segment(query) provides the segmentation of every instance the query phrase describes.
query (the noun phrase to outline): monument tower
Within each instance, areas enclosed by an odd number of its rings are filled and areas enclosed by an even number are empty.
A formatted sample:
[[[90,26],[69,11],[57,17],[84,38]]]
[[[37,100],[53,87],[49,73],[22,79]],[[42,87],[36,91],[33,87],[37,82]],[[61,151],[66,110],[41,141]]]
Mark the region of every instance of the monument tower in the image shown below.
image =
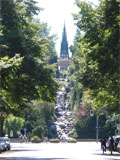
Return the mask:
[[[62,36],[61,46],[60,51],[60,57],[58,61],[58,65],[60,70],[67,70],[70,64],[69,53],[68,47],[67,34],[66,30],[65,23],[64,24]]]
[[[64,26],[62,36],[61,48],[60,53],[60,58],[69,58],[68,47],[67,36],[65,24],[64,22]]]

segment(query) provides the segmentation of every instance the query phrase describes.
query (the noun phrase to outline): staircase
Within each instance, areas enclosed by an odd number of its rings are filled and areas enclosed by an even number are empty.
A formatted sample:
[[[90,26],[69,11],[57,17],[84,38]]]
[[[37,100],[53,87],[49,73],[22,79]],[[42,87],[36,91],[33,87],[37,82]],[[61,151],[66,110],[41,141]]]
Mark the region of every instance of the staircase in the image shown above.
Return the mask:
[[[65,99],[64,98],[67,93],[66,92],[65,88],[62,88],[62,89],[58,91],[57,96],[57,104],[55,108],[56,118],[57,119],[53,122],[51,122],[50,128],[50,132],[51,138],[59,138],[61,140],[66,140],[71,138],[75,138],[76,137],[76,133],[74,127],[75,121],[72,115],[72,112],[70,110],[70,105],[65,103]],[[66,81],[63,83],[67,83]]]

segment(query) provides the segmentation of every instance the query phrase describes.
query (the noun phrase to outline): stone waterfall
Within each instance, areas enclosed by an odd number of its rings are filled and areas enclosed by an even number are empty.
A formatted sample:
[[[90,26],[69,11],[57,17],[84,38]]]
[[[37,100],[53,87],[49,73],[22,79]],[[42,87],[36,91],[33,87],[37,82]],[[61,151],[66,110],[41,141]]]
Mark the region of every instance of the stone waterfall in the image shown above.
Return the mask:
[[[56,116],[56,120],[51,122],[49,128],[50,134],[50,138],[57,138],[64,141],[68,139],[75,138],[76,136],[75,130],[74,127],[75,121],[72,115],[72,112],[70,110],[70,105],[65,103],[65,96],[67,95],[66,90],[64,87],[62,89],[58,91],[57,96],[57,103],[55,109]],[[63,81],[67,84],[66,80],[62,80]]]

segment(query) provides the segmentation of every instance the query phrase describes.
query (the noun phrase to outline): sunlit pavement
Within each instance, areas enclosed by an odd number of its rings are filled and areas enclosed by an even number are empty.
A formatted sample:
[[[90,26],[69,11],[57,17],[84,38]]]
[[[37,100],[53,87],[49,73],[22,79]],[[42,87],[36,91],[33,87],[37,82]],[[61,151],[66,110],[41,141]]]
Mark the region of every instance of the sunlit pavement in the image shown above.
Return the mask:
[[[4,153],[0,154],[0,160],[120,160],[120,154],[116,152],[115,151],[111,156],[109,151],[107,151],[104,156],[100,148],[100,143],[92,142],[79,142],[77,143],[40,143],[35,144],[29,143],[30,144],[20,143],[13,143],[12,146],[12,150]]]

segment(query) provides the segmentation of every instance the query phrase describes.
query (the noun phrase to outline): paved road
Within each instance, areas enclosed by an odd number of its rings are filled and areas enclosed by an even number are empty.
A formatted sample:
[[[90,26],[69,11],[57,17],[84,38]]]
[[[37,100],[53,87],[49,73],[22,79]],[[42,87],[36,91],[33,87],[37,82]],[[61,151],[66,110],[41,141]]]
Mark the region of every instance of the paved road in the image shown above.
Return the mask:
[[[118,153],[114,153],[114,155],[110,155],[110,152],[107,151],[105,155],[102,155],[102,153],[100,149],[100,143],[92,142],[80,142],[76,143],[44,143],[34,144],[28,143],[30,144],[20,143],[13,143],[12,146],[12,150],[4,153],[0,154],[0,160],[120,160],[120,154]]]

